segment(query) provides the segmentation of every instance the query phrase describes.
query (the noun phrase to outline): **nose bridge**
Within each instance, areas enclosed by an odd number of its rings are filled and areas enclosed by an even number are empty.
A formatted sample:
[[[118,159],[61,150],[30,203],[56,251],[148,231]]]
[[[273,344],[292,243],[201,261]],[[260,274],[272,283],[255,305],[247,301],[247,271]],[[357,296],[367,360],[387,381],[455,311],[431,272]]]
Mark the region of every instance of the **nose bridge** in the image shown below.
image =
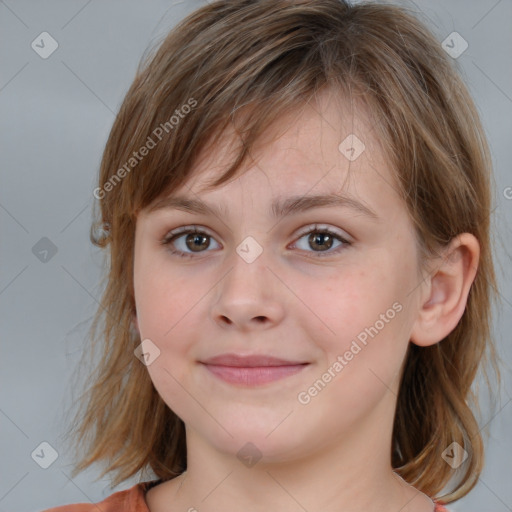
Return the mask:
[[[271,274],[267,268],[271,263],[269,260],[270,250],[263,247],[264,241],[260,237],[261,244],[252,236],[246,236],[239,245],[235,247],[233,252],[228,259],[228,265],[231,270],[226,277],[226,285],[230,288],[237,288],[236,292],[240,295],[240,300],[244,296],[255,296],[268,292],[271,286],[269,282]]]
[[[239,245],[235,247],[233,252],[226,260],[227,272],[219,283],[212,311],[215,320],[236,324],[240,327],[256,322],[260,324],[263,319],[272,323],[277,322],[283,316],[283,306],[276,284],[276,278],[268,267],[272,266],[270,255],[270,250],[266,250],[254,237],[246,237]]]

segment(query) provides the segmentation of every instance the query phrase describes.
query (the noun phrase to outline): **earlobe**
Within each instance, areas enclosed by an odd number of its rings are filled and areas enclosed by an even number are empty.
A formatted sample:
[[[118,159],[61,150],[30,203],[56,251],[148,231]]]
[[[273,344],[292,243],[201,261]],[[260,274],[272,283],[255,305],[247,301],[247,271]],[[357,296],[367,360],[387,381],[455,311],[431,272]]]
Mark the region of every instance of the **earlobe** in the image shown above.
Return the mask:
[[[465,310],[470,289],[476,275],[480,252],[480,247],[477,239],[471,233],[463,233],[454,239],[445,249],[442,256],[435,262],[433,272],[424,280],[424,286],[419,288],[421,292],[426,289],[427,298],[421,302],[417,313],[417,317],[410,335],[410,342],[420,346],[429,346],[439,342],[454,330],[461,318]]]

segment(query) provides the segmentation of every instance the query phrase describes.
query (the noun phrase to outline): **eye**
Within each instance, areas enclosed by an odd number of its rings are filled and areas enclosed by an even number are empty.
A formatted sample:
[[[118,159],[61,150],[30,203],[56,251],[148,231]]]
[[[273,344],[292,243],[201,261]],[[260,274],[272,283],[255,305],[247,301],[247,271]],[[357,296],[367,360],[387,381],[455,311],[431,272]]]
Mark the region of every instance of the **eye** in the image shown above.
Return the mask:
[[[302,233],[300,238],[295,242],[293,247],[298,246],[303,238],[305,242],[302,247],[298,247],[302,250],[317,253],[316,256],[321,257],[336,254],[351,244],[351,243],[338,233],[330,228],[326,227],[322,227],[318,225],[314,225],[313,227]],[[335,250],[330,250],[336,242],[339,244]],[[308,251],[308,247],[313,248],[313,251]]]
[[[199,253],[204,252],[210,245],[210,241],[214,238],[206,232],[197,228],[196,225],[192,227],[179,228],[169,233],[161,242],[162,244],[167,246],[171,253],[181,257],[194,257],[194,253]],[[187,252],[189,248],[192,252]]]
[[[211,245],[211,240],[214,240],[212,235],[196,226],[189,226],[176,229],[167,234],[161,242],[162,245],[166,245],[171,253],[179,257],[192,258],[195,254],[199,254],[206,251]],[[293,244],[292,249],[300,245],[304,246],[298,248],[307,252],[315,252],[317,257],[321,257],[339,253],[343,249],[352,244],[340,234],[330,228],[315,225],[306,231],[301,233],[298,241]],[[337,241],[338,244],[335,250],[330,250]],[[309,251],[307,247],[313,248],[313,251]],[[305,238],[305,244],[300,242]]]

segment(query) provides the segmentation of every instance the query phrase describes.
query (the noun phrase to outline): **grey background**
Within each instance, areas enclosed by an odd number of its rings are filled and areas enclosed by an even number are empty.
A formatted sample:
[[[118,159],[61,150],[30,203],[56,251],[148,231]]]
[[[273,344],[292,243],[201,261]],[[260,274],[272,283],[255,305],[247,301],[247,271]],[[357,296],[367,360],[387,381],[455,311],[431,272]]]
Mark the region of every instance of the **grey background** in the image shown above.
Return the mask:
[[[140,1],[103,0],[50,1],[0,0],[0,93],[1,167],[0,210],[1,234],[0,297],[2,341],[0,403],[1,449],[0,512],[36,511],[62,504],[98,501],[139,481],[136,477],[111,491],[108,476],[95,482],[100,473],[95,467],[70,480],[71,460],[62,447],[61,436],[66,427],[66,409],[72,401],[70,381],[81,353],[85,334],[100,297],[99,280],[103,258],[88,240],[96,176],[101,154],[116,112],[134,76],[137,65],[146,48],[159,40],[176,22],[201,5],[201,1],[171,2],[162,0]],[[494,328],[503,366],[503,389],[495,392],[496,410],[489,409],[489,396],[484,394],[480,426],[488,433],[486,466],[476,489],[450,509],[461,512],[503,512],[512,510],[511,461],[512,391],[510,365],[512,354],[510,339],[512,299],[510,264],[512,193],[506,194],[512,184],[511,164],[512,158],[512,0],[461,1],[415,1],[394,2],[412,8],[442,42],[450,32],[458,31],[470,46],[456,61],[477,103],[491,144],[496,176],[495,199],[497,267],[503,304],[496,312]],[[50,57],[44,60],[30,47],[33,40],[46,30],[60,45]],[[42,469],[30,455],[45,440],[57,450],[59,457],[48,469]],[[41,262],[32,249],[44,236],[51,240],[58,252]]]

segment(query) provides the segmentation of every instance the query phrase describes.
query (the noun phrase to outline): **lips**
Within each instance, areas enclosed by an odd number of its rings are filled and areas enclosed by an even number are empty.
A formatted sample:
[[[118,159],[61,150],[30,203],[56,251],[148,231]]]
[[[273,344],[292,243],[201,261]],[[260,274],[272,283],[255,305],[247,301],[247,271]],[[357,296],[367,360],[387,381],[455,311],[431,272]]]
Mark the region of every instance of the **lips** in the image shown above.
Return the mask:
[[[235,367],[260,367],[279,366],[283,366],[303,364],[308,364],[305,362],[287,360],[264,355],[253,355],[243,356],[235,354],[224,354],[210,358],[204,361],[205,364]]]
[[[288,360],[265,355],[253,355],[243,356],[235,354],[225,354],[213,357],[201,362],[210,373],[224,381],[233,384],[245,386],[253,386],[260,385],[285,378],[301,371],[309,364],[309,362]]]

